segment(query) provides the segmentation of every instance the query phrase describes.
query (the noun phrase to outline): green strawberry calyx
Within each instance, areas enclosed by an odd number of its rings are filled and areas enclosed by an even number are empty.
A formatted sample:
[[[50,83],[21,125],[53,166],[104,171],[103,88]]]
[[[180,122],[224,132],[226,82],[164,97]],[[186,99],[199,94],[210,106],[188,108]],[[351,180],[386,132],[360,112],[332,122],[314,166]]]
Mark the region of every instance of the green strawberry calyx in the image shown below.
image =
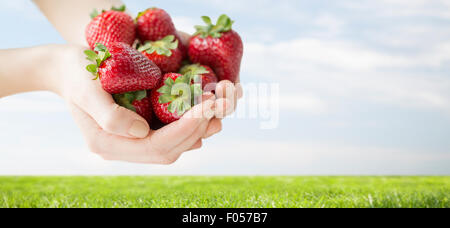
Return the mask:
[[[182,74],[188,77],[189,77],[189,81],[194,84],[201,84],[201,75],[209,73],[209,71],[204,67],[199,64],[194,64],[190,65],[187,65],[183,67],[180,71],[180,74]]]
[[[121,106],[130,110],[136,112],[136,108],[133,104],[133,102],[137,101],[141,101],[143,99],[147,97],[147,91],[145,90],[141,90],[143,91],[138,91],[125,93],[121,94],[114,94],[113,97],[116,103]]]
[[[174,35],[169,35],[158,41],[152,42],[150,41],[145,43],[143,46],[139,47],[138,51],[143,52],[145,51],[146,53],[151,54],[156,52],[157,54],[161,56],[165,56],[169,57],[173,54],[172,50],[174,50],[178,48],[179,42]]]
[[[111,11],[124,12],[126,11],[126,5],[121,5],[123,6],[117,7],[113,6],[111,9]],[[93,19],[99,15],[100,15],[99,11],[96,9],[94,9],[90,15],[91,19]],[[102,11],[101,13],[107,12],[105,11],[107,10],[102,10]]]
[[[87,56],[87,60],[89,60],[93,62],[95,62],[95,64],[90,64],[86,67],[87,71],[91,72],[95,77],[93,80],[97,80],[100,76],[99,75],[98,69],[107,59],[111,57],[111,55],[107,47],[102,44],[96,42],[96,46],[94,50],[88,50],[84,51],[85,55]]]
[[[197,97],[201,96],[203,92],[200,84],[193,84],[192,86],[189,80],[191,79],[187,76],[183,75],[174,80],[171,78],[166,79],[164,83],[165,85],[158,90],[160,94],[159,101],[160,104],[165,104],[169,103],[168,110],[171,113],[176,114],[180,116],[188,111],[195,105],[195,101]]]
[[[204,38],[210,36],[214,38],[220,38],[222,35],[224,33],[232,30],[232,26],[234,23],[227,15],[223,14],[218,19],[216,25],[212,24],[212,22],[211,18],[207,16],[203,16],[202,19],[206,24],[206,26],[195,26],[195,27],[197,31],[194,35],[199,35]]]

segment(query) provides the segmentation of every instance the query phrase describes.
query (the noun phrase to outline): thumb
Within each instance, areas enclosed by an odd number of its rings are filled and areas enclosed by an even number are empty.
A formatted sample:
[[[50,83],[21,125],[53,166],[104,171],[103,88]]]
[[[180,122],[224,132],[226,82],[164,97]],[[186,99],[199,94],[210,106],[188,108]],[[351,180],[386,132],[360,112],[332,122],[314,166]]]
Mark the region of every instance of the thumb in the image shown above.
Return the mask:
[[[79,107],[93,118],[103,130],[109,133],[130,138],[144,138],[148,136],[150,129],[149,125],[145,119],[133,111],[117,105],[111,95],[103,91],[98,91],[94,99],[85,99],[79,102],[76,102]]]

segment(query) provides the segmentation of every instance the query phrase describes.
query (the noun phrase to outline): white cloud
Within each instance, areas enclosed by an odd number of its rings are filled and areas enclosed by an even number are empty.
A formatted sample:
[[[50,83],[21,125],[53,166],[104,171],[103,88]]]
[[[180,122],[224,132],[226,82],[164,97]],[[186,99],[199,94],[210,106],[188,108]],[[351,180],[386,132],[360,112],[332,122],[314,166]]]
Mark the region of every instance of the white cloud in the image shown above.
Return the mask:
[[[311,23],[314,24],[323,30],[325,30],[312,34],[320,37],[324,36],[329,37],[334,37],[338,35],[342,32],[342,30],[346,23],[340,18],[334,15],[328,13],[317,16],[318,17]]]
[[[331,103],[337,99],[362,99],[408,107],[425,108],[436,108],[450,111],[450,80],[447,75],[420,73],[413,72],[417,68],[435,68],[443,67],[450,59],[449,45],[445,43],[439,43],[430,47],[427,51],[410,54],[392,54],[388,52],[369,48],[363,45],[344,40],[334,41],[304,38],[270,44],[254,43],[245,43],[245,55],[243,65],[244,75],[258,76],[270,81],[280,83],[283,91],[302,91],[321,98],[326,103]]]
[[[280,98],[280,106],[281,110],[286,111],[290,111],[306,113],[317,114],[323,113],[328,110],[328,106],[325,101],[318,97],[313,95],[303,94],[283,94]]]
[[[376,15],[394,17],[417,16],[437,17],[445,19],[450,19],[450,5],[449,1],[443,0],[389,0],[369,1],[346,1],[342,4],[352,9],[359,10],[364,10],[376,12]]]

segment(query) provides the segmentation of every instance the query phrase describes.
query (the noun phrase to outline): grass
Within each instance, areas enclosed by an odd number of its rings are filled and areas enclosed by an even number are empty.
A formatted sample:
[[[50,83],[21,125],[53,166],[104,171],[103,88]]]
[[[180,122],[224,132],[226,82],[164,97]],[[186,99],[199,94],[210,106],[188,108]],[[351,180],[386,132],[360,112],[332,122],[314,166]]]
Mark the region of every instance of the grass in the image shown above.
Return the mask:
[[[187,207],[202,208],[218,207],[223,208],[233,208],[237,207],[252,208],[270,207],[268,208],[339,207],[351,208],[356,207],[373,208],[450,208],[450,177],[0,177],[0,207],[71,207],[122,207],[183,208]]]

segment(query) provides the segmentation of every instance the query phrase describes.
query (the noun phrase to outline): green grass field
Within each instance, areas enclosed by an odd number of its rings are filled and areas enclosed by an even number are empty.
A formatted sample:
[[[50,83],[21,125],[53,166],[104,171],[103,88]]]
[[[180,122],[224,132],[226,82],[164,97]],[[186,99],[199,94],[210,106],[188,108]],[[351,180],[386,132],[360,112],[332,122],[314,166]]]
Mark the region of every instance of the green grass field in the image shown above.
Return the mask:
[[[0,177],[0,207],[151,207],[155,208],[166,207],[187,207],[202,208],[207,207],[232,208],[236,207],[253,208],[268,207],[272,208],[337,207],[410,207],[450,208],[450,177]]]

